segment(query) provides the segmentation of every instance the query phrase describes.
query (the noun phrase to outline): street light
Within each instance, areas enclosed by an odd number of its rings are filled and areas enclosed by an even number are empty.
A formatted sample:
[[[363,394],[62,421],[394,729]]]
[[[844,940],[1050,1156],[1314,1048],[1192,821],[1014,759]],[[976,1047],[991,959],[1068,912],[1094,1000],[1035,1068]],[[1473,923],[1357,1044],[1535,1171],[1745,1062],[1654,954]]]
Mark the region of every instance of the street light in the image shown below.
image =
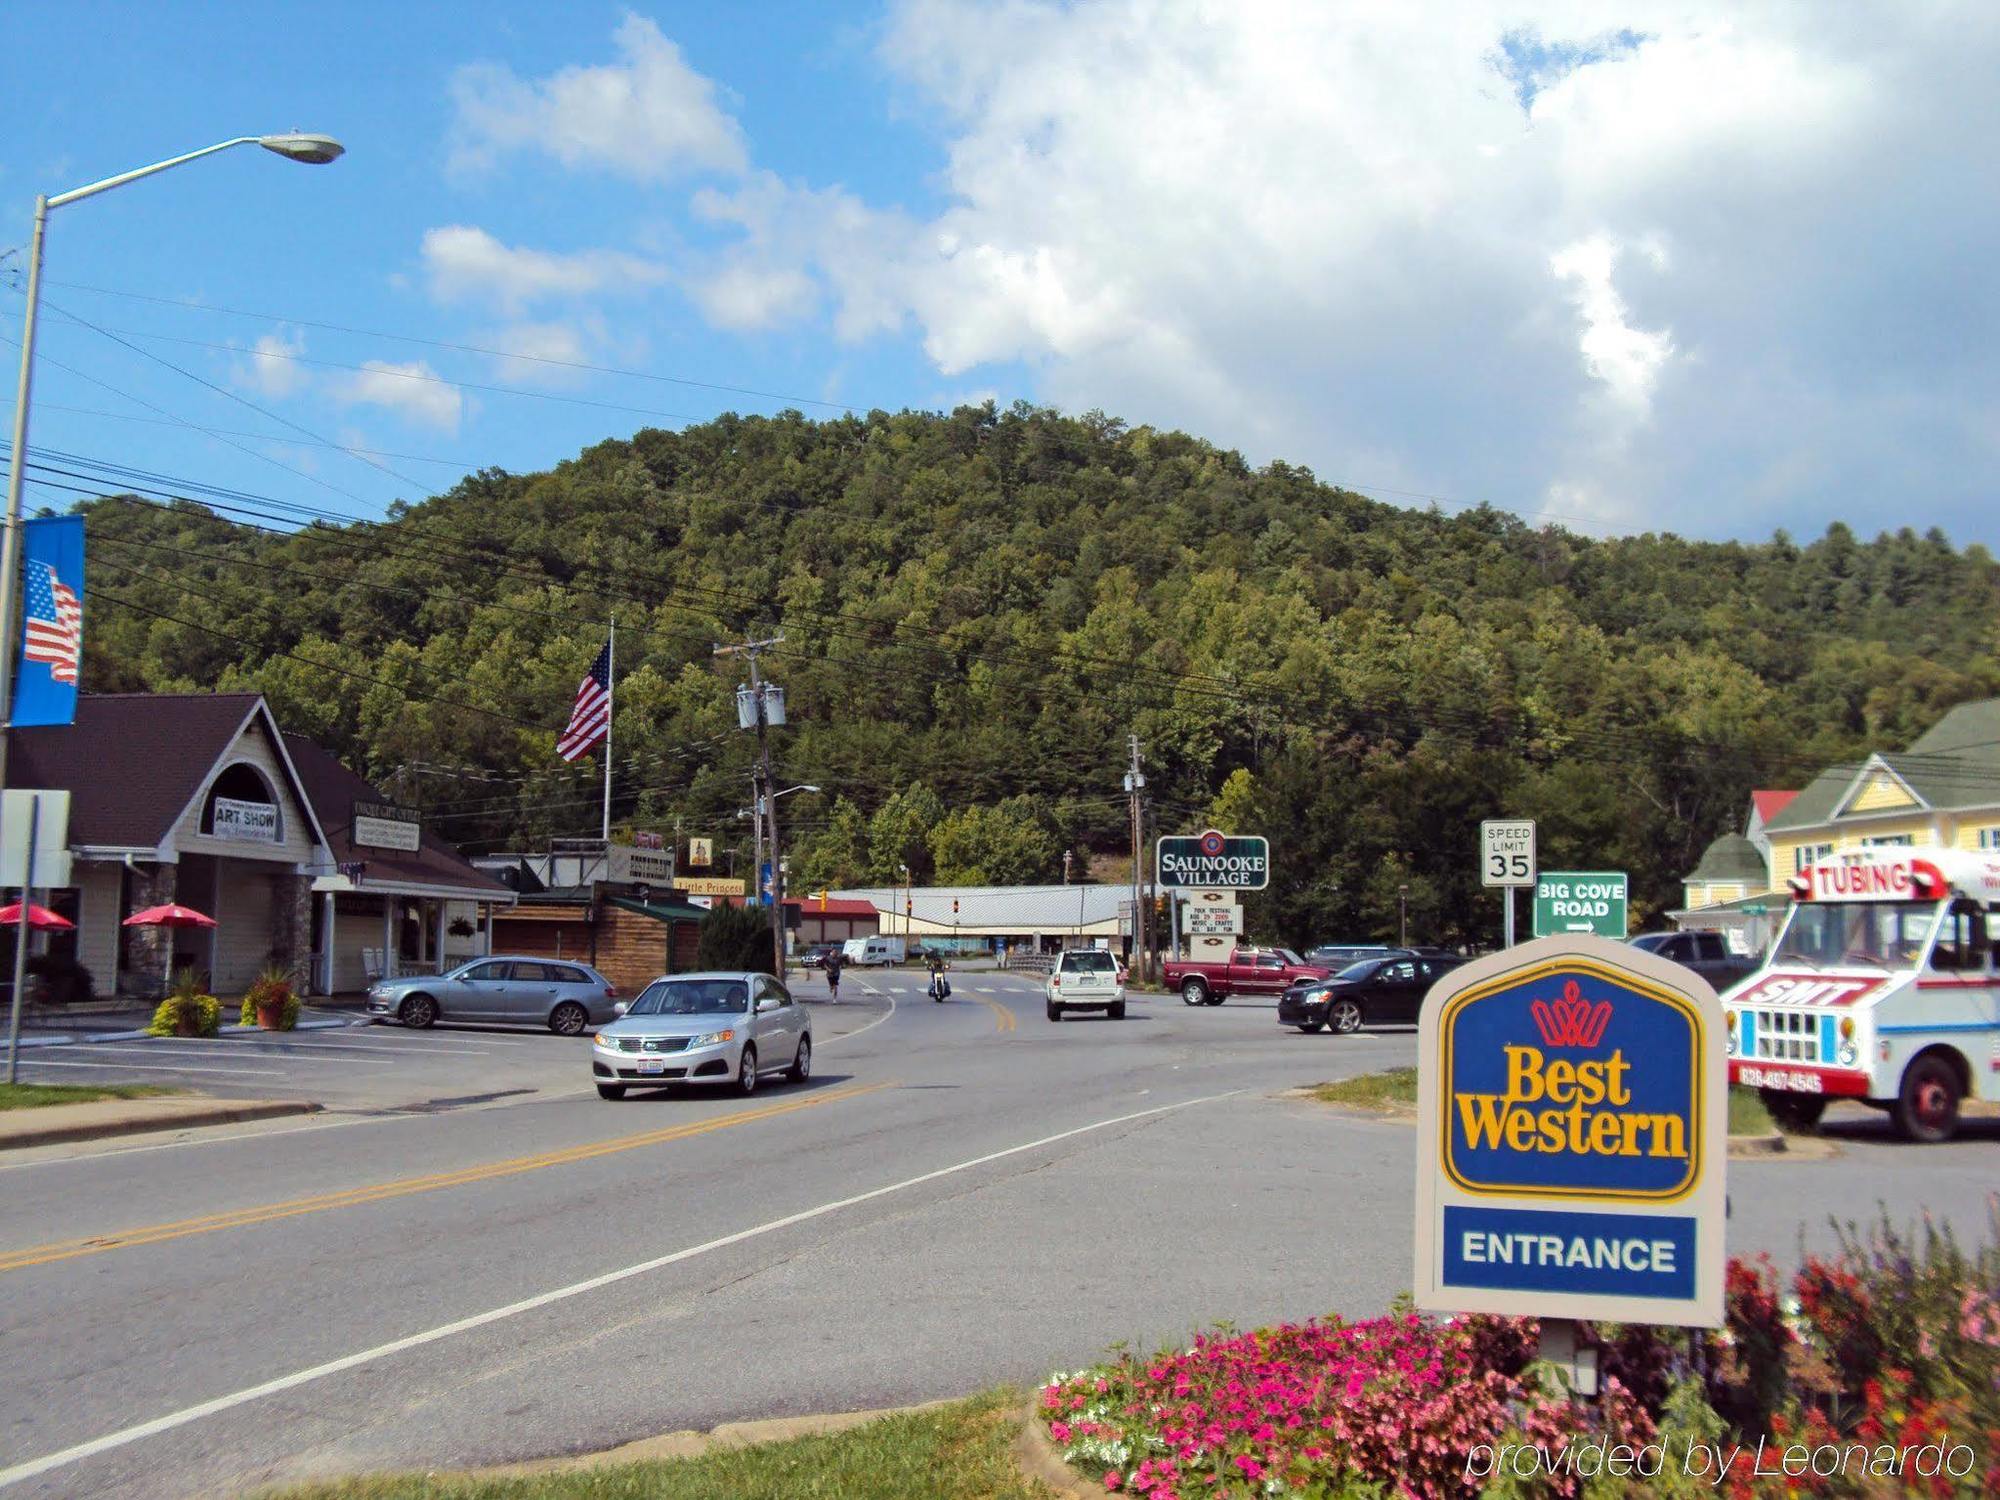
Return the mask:
[[[33,360],[38,317],[39,283],[43,261],[47,216],[49,211],[186,163],[239,146],[255,145],[296,162],[313,165],[330,163],[343,154],[344,146],[329,136],[294,132],[273,135],[239,137],[94,182],[52,197],[37,195],[27,269],[26,302],[6,504],[4,545],[0,545],[0,715],[10,719],[13,660],[17,644],[15,613],[20,541],[21,497],[27,448]],[[4,785],[8,733],[0,728],[0,785]]]

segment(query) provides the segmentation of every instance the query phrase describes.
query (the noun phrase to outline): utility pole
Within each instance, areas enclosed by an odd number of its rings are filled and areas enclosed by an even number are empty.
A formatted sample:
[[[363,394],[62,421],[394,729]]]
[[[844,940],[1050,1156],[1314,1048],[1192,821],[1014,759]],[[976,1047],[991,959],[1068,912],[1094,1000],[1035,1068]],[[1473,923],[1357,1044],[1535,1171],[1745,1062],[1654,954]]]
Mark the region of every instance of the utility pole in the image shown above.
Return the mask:
[[[1407,948],[1408,929],[1407,924],[1407,901],[1409,890],[1408,883],[1399,884],[1398,892],[1399,910],[1399,947]]]
[[[1145,959],[1147,922],[1143,902],[1142,867],[1143,835],[1140,794],[1146,782],[1140,767],[1140,742],[1136,734],[1128,736],[1131,759],[1124,780],[1125,789],[1128,794],[1132,853],[1132,906],[1133,970],[1143,982],[1146,977]]]
[[[783,882],[775,798],[771,773],[768,728],[786,724],[783,688],[764,683],[759,671],[758,652],[783,643],[784,637],[782,631],[772,637],[712,648],[715,656],[742,654],[749,659],[750,685],[737,689],[739,728],[755,730],[758,738],[757,762],[752,772],[753,788],[760,788],[752,807],[758,835],[758,866],[755,876],[761,890],[764,847],[765,818],[769,821],[769,862],[771,869],[771,926],[774,976],[782,978],[785,973]]]

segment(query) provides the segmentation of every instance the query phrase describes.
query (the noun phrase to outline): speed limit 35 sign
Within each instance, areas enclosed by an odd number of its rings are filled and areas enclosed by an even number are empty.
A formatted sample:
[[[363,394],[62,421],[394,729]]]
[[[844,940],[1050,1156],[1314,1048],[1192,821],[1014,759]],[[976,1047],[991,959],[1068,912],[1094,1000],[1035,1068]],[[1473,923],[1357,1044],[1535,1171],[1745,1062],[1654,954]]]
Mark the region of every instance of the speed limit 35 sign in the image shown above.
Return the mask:
[[[1536,826],[1533,820],[1483,820],[1481,827],[1480,867],[1482,884],[1487,887],[1533,887],[1536,882]]]

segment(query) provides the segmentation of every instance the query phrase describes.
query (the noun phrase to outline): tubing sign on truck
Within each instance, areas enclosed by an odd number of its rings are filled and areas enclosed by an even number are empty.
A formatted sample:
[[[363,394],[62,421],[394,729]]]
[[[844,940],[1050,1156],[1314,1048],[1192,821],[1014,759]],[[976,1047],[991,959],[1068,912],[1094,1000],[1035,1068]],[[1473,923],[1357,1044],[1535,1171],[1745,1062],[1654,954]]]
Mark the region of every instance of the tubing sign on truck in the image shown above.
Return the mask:
[[[1582,935],[1535,940],[1464,965],[1434,987],[1419,1012],[1416,1285],[1418,1306],[1430,1310],[1715,1327],[1722,1323],[1727,1111],[1723,1008],[1706,981],[1682,967],[1619,943]]]

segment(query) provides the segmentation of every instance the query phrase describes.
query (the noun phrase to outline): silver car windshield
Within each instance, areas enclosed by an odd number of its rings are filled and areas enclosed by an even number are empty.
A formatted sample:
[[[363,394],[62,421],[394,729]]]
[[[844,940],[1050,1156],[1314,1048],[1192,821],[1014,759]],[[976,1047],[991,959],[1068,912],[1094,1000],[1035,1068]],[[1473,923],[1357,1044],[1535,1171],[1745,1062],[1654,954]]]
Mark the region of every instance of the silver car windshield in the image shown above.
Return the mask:
[[[749,987],[741,980],[705,979],[658,980],[641,993],[626,1012],[628,1016],[651,1015],[698,1015],[743,1013],[749,1009]]]

